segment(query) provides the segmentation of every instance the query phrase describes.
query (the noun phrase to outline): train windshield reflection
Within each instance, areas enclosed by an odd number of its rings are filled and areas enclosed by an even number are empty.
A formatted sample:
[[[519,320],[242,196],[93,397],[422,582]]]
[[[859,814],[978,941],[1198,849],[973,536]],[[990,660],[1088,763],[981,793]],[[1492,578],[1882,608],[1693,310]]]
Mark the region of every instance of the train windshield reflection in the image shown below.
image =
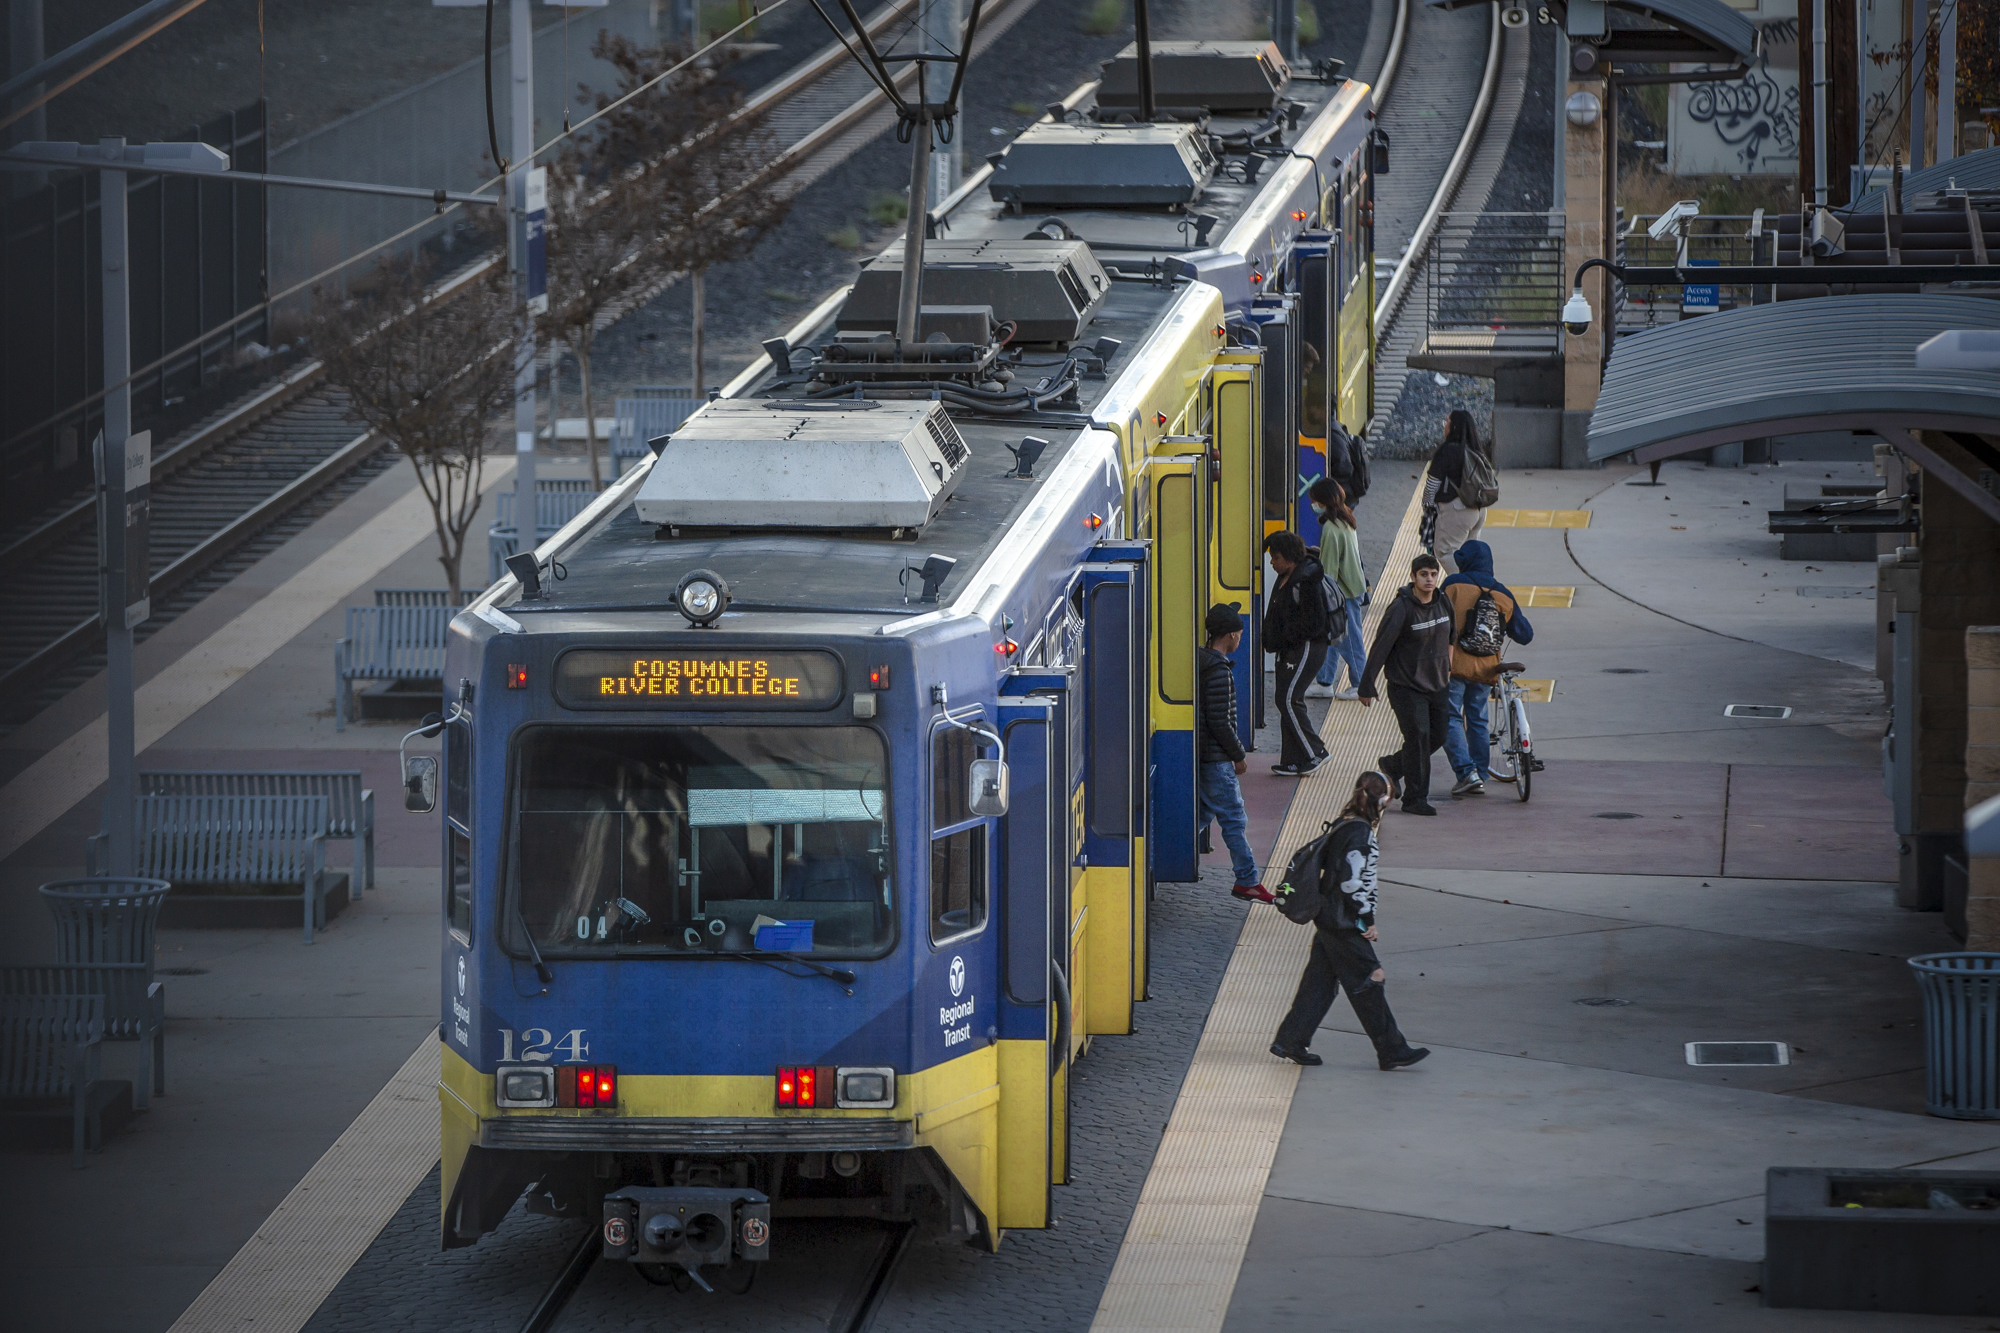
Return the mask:
[[[523,924],[543,954],[553,956],[667,955],[761,949],[842,958],[883,953],[894,937],[884,749],[879,736],[864,728],[714,727],[536,728],[524,734],[515,759],[508,857],[508,895],[519,910],[502,934],[518,945]]]

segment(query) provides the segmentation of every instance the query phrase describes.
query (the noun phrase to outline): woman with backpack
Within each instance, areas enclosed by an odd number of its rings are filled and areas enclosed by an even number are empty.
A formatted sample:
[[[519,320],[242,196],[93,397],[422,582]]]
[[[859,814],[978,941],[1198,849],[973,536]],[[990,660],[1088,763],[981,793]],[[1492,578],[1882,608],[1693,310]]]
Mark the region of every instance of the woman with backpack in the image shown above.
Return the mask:
[[[1327,697],[1354,701],[1367,654],[1361,631],[1368,585],[1359,547],[1356,519],[1343,484],[1329,477],[1320,477],[1307,489],[1308,500],[1321,525],[1320,547],[1307,549],[1316,555],[1342,597],[1346,613],[1346,632],[1332,639],[1328,655],[1306,697]],[[1347,688],[1336,692],[1333,684],[1343,662],[1347,671]]]
[[[1443,441],[1430,461],[1424,483],[1420,537],[1425,550],[1443,560],[1451,557],[1465,541],[1473,539],[1483,527],[1485,511],[1498,500],[1497,475],[1486,447],[1482,443],[1470,412],[1457,408],[1448,415]]]
[[[1269,1048],[1272,1054],[1305,1066],[1319,1066],[1324,1060],[1307,1048],[1338,992],[1343,990],[1376,1050],[1379,1068],[1386,1071],[1414,1065],[1430,1053],[1427,1048],[1412,1048],[1398,1029],[1385,997],[1385,973],[1372,946],[1376,940],[1377,830],[1389,797],[1389,783],[1382,773],[1362,772],[1341,815],[1315,843],[1301,849],[1276,895],[1282,912],[1295,921],[1318,900],[1310,919],[1315,927],[1311,950],[1290,1009]],[[1294,885],[1294,874],[1311,881],[1317,871],[1317,884]]]
[[[1266,536],[1263,547],[1279,577],[1269,594],[1262,630],[1263,649],[1276,654],[1276,696],[1281,728],[1281,757],[1271,771],[1283,777],[1301,777],[1315,770],[1329,754],[1308,713],[1303,694],[1324,663],[1333,626],[1322,567],[1297,534],[1283,529]]]

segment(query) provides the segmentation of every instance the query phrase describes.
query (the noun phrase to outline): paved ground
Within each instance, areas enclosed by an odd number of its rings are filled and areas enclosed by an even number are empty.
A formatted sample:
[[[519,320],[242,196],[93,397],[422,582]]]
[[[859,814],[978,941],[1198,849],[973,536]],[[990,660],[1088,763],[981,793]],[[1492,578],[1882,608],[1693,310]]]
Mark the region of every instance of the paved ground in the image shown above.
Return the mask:
[[[2000,1158],[2000,1128],[1923,1116],[1921,1030],[1905,956],[1952,945],[1938,916],[1903,913],[1893,903],[1893,839],[1879,778],[1880,690],[1852,641],[1873,610],[1860,600],[1799,598],[1799,584],[1860,582],[1843,566],[1807,573],[1733,511],[1762,512],[1787,470],[1838,471],[1846,464],[1718,471],[1670,463],[1661,489],[1630,487],[1619,473],[1506,474],[1503,504],[1593,510],[1588,530],[1506,529],[1486,533],[1506,582],[1577,587],[1571,609],[1535,609],[1530,674],[1556,680],[1554,702],[1532,709],[1537,747],[1548,763],[1525,806],[1500,785],[1421,821],[1392,813],[1384,827],[1383,955],[1400,1024],[1434,1056],[1406,1073],[1382,1075],[1343,1000],[1314,1041],[1328,1064],[1304,1072],[1229,1313],[1229,1329],[1698,1328],[1987,1328],[1992,1320],[1763,1310],[1758,1293],[1764,1168],[1776,1165],[1884,1166]],[[1689,1068],[1685,1041],[1761,1039],[1790,1042],[1794,1063],[1778,1069]],[[1790,703],[1791,719],[1751,724],[1722,717],[1728,702]]]

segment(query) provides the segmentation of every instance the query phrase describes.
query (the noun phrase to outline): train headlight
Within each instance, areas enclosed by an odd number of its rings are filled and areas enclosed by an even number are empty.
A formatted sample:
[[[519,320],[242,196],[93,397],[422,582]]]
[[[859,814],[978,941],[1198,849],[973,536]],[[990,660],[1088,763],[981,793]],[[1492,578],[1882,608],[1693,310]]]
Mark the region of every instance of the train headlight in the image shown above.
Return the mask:
[[[895,1071],[888,1067],[843,1067],[836,1070],[836,1105],[841,1108],[889,1108],[894,1106],[896,1097]]]
[[[695,627],[706,627],[722,615],[729,601],[727,585],[719,575],[706,569],[697,569],[684,576],[677,588],[676,599],[682,613]]]
[[[505,1108],[543,1108],[555,1106],[557,1102],[555,1070],[550,1066],[502,1066],[495,1072],[496,1105]]]

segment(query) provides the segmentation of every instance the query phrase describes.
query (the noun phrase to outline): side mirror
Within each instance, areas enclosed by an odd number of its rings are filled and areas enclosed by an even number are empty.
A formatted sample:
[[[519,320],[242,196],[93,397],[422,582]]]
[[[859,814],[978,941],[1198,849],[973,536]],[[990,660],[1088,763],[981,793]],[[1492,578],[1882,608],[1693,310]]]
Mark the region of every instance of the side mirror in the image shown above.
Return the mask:
[[[404,755],[403,762],[403,792],[404,808],[411,813],[426,814],[435,810],[437,803],[437,792],[439,761],[437,756],[429,754]]]
[[[982,759],[971,762],[969,778],[969,810],[976,816],[1002,816],[1007,813],[1009,804],[1009,777],[1006,763],[999,759]]]

